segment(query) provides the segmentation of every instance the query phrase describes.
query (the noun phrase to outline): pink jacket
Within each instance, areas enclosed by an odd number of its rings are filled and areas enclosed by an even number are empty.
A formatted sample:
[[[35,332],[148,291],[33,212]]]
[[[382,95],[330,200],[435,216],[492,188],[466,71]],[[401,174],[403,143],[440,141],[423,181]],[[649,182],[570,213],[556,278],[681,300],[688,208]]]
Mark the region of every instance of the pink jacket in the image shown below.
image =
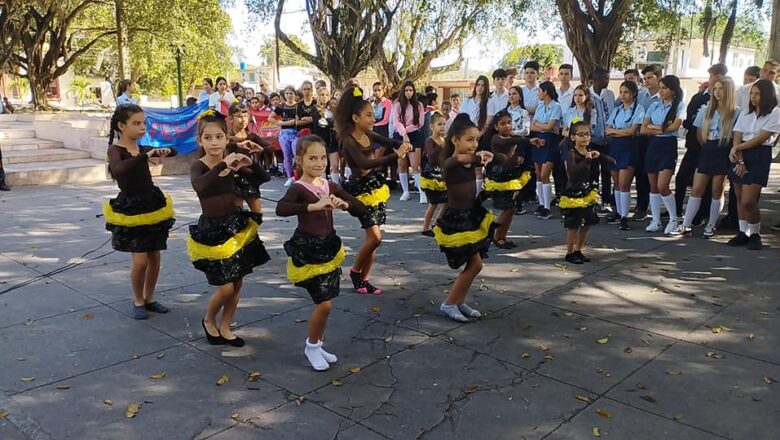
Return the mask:
[[[393,113],[395,130],[400,136],[404,136],[409,132],[418,131],[423,127],[425,111],[422,104],[418,102],[419,112],[419,121],[414,121],[414,112],[411,104],[407,104],[404,121],[401,121],[401,115],[400,102],[393,103]]]
[[[382,98],[382,99],[378,105],[383,108],[383,116],[381,120],[375,122],[374,126],[387,126],[389,122],[390,118],[391,110],[393,104],[390,100],[386,98]],[[375,113],[376,115],[376,110]]]

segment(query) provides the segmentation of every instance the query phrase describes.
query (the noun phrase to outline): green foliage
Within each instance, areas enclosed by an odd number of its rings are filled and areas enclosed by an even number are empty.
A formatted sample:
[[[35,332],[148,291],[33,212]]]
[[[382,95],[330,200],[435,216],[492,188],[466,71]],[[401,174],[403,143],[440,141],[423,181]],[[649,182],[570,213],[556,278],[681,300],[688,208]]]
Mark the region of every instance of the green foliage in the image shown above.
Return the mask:
[[[85,101],[90,100],[94,97],[94,95],[90,88],[91,83],[86,77],[78,76],[73,78],[69,87],[68,91],[73,94],[75,101],[77,105],[81,105],[85,103]]]
[[[312,65],[305,58],[297,54],[280,41],[279,44],[279,62],[280,66],[298,66],[309,67]],[[273,62],[275,54],[275,39],[270,37],[260,48],[259,53],[262,57],[265,64],[271,65]],[[289,35],[290,39],[297,45],[306,51],[311,53],[311,51],[307,44],[297,35]]]
[[[529,60],[535,60],[539,62],[542,67],[556,67],[563,62],[563,56],[564,50],[563,46],[552,44],[542,44],[540,45],[533,45],[513,48],[503,56],[497,67],[513,67],[518,66]]]

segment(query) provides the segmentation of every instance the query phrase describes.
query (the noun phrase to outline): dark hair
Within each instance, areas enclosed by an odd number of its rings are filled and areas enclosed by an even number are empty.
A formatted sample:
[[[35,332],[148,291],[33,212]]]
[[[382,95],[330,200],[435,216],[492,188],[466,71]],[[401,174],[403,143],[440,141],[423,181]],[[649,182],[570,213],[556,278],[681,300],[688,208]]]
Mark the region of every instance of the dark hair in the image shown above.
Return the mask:
[[[572,72],[573,74],[573,68],[572,64],[565,63],[560,65],[558,71],[566,69]]]
[[[482,137],[486,139],[491,140],[491,145],[493,136],[498,133],[498,125],[501,119],[508,118],[512,121],[512,117],[510,113],[506,110],[499,110],[493,117],[491,125],[486,131]]]
[[[327,87],[327,82],[324,80],[320,79],[320,80],[315,81],[314,85],[315,89],[318,89],[323,87]]]
[[[413,111],[413,121],[419,121],[420,109],[419,111],[420,104],[414,83],[411,81],[405,81],[401,88],[398,100],[400,108],[400,119],[402,124],[405,120],[406,112],[406,106],[411,104]],[[408,87],[412,87],[413,95],[411,99],[406,99],[405,90]]]
[[[648,74],[652,74],[660,78],[662,74],[662,68],[660,65],[656,64],[651,64],[642,69],[641,74],[642,72],[642,75]]]
[[[215,82],[217,86],[221,80],[222,81],[223,81],[228,85],[227,81],[225,77],[220,76],[218,77],[217,77]]]
[[[110,123],[109,140],[108,142],[109,146],[113,145],[116,133],[122,134],[118,126],[119,123],[126,123],[135,113],[143,113],[143,109],[139,106],[134,104],[125,104],[117,107],[112,115]]]
[[[427,105],[435,105],[435,104],[438,99],[438,94],[435,92],[430,92],[426,94],[426,99]]]
[[[758,78],[760,75],[761,68],[758,66],[748,66],[750,67],[746,68],[744,74]]]
[[[124,79],[119,82],[119,89],[120,95],[125,93],[126,92],[128,87],[133,83],[132,80],[128,79]]]
[[[477,128],[475,124],[471,120],[468,114],[462,113],[455,117],[446,135],[443,148],[442,147],[441,158],[442,162],[453,155],[455,149],[453,141],[452,143],[452,138],[461,136],[467,129],[473,128]]]
[[[316,135],[307,135],[298,139],[295,146],[295,158],[302,158],[305,154],[309,147],[315,144],[321,144],[326,149],[326,143],[320,136]],[[295,168],[301,176],[303,174],[303,170],[299,163],[295,162]]]
[[[255,96],[251,99],[256,99],[254,98],[261,99],[262,97],[262,102],[263,104],[267,104],[269,102],[269,98],[268,97],[265,93],[261,92],[259,92],[255,94]]]
[[[238,83],[236,83],[232,85],[231,90],[234,94],[238,94],[239,91],[243,89],[243,87]]]
[[[246,105],[242,103],[233,103],[229,108],[228,115],[232,116],[233,115],[240,112],[247,112],[248,110]]]
[[[502,68],[497,68],[499,69],[494,70],[492,74],[492,78],[494,79],[499,78],[506,78],[507,74],[506,70]]]
[[[434,111],[431,115],[429,123],[432,128],[433,124],[439,119],[445,119],[445,123],[447,118],[447,117],[440,112],[438,111]]]
[[[660,82],[664,84],[667,88],[671,89],[674,95],[671,107],[665,117],[662,126],[662,130],[665,130],[677,117],[677,110],[682,101],[683,96],[683,92],[680,85],[680,81],[678,77],[674,75],[668,75],[661,78]]]
[[[338,139],[343,142],[352,132],[355,128],[355,124],[353,120],[353,116],[358,115],[367,107],[372,105],[364,99],[363,92],[360,88],[354,86],[346,89],[339,100],[336,108],[334,112],[334,124]]]
[[[633,68],[623,71],[624,75],[627,75],[632,74],[637,76],[638,78],[640,75],[640,73],[638,69]]]
[[[425,95],[427,95],[430,93],[435,92],[436,88],[434,86],[430,85],[426,86],[424,88]]]
[[[450,95],[450,100],[451,100],[456,97],[460,99],[460,94],[456,93],[454,93]]]
[[[553,101],[558,101],[558,95],[554,84],[550,81],[545,81],[541,83],[540,83],[538,87],[549,95]]]
[[[292,85],[289,85],[285,87],[280,95],[280,99],[286,103],[286,96],[285,96],[288,91],[292,91],[296,98],[298,94],[296,90]]]
[[[605,69],[600,67],[596,67],[593,71],[591,75],[591,79],[596,80],[608,79],[609,77],[609,72]]]
[[[748,106],[749,108],[749,113],[755,112],[759,118],[771,113],[772,111],[778,104],[775,92],[775,87],[772,81],[764,79],[755,82],[751,88],[751,93],[753,88],[758,88],[760,95],[760,101],[757,108],[750,102]]]
[[[488,104],[490,90],[489,89],[489,83],[488,78],[484,75],[480,75],[475,82],[472,92],[472,98],[477,99],[477,84],[481,81],[483,81],[483,96],[480,97],[479,102],[479,114],[478,121],[476,125],[478,129],[482,130],[484,128],[487,118],[487,102]]]
[[[279,98],[281,101],[281,96],[276,92],[272,92],[268,97],[268,101],[270,104],[270,100],[271,100],[274,98]]]
[[[504,70],[506,70],[507,77],[510,76],[516,76],[518,73],[516,68],[515,67],[511,67]]]
[[[592,131],[590,123],[582,120],[578,120],[580,121],[573,122],[570,124],[569,131],[569,139],[570,141],[572,137],[574,137],[577,129],[582,126],[587,128],[590,131]]]
[[[573,94],[578,90],[582,91],[585,95],[586,98],[585,103],[585,109],[583,113],[583,118],[585,123],[591,123],[592,115],[592,111],[594,107],[594,101],[589,87],[585,84],[579,84],[574,90],[572,97],[572,106],[575,106]]]
[[[728,72],[728,69],[726,65],[722,63],[716,63],[708,68],[707,72],[712,75],[717,75],[726,76]]]
[[[377,81],[373,83],[372,88],[372,89],[378,85],[381,86],[383,86],[383,83],[381,81]]]
[[[186,99],[186,104],[187,106],[196,104],[198,103],[198,99],[195,97],[194,97],[191,96]]]
[[[208,110],[198,115],[197,130],[197,137],[201,136],[206,126],[211,123],[216,123],[225,134],[228,134],[226,119],[220,112],[212,110]],[[199,157],[204,157],[206,153],[204,148],[199,143],[198,151]]]
[[[207,77],[203,79],[203,82],[205,82],[209,84],[209,86],[213,88],[214,87],[214,83],[212,79],[208,77]]]
[[[528,61],[523,65],[523,69],[533,69],[538,72],[542,69],[540,65],[537,61],[533,60],[530,61]]]
[[[628,89],[632,94],[633,98],[632,111],[628,118],[627,118],[625,122],[628,122],[632,120],[634,116],[638,103],[637,104],[638,92],[638,85],[633,81],[625,81],[620,84],[620,87],[624,87]],[[612,121],[612,125],[614,125],[616,121],[617,115],[617,111],[614,116]]]
[[[314,86],[312,82],[308,80],[304,80],[301,84],[301,91],[304,85],[311,85],[313,89],[314,87]]]
[[[508,88],[511,89],[515,89],[519,96],[519,103],[521,108],[525,109],[525,106],[523,92],[521,86],[512,86]],[[505,108],[508,108],[512,105],[507,101],[507,107]]]

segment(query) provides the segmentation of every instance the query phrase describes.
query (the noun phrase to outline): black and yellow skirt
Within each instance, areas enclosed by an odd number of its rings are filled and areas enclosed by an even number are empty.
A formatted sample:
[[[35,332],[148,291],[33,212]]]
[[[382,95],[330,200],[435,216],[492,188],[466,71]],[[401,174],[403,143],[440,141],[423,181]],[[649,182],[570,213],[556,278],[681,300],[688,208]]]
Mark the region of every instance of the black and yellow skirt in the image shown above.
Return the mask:
[[[385,183],[385,177],[383,173],[377,172],[361,177],[353,175],[351,179],[347,181],[342,185],[345,190],[364,204],[366,208],[366,212],[358,218],[361,224],[361,228],[366,229],[375,226],[380,226],[386,224],[386,203],[389,199],[390,195],[389,189]]]
[[[569,182],[560,199],[559,204],[566,229],[577,229],[582,227],[594,225],[599,223],[599,218],[596,212],[595,206],[599,195],[598,191],[594,185],[590,183],[580,184]]]
[[[187,253],[195,268],[205,273],[209,284],[219,286],[235,281],[251,273],[254,267],[265,264],[270,258],[262,242],[257,235],[258,226],[262,221],[262,214],[238,210],[235,213],[224,217],[205,217],[201,214],[197,225],[190,225],[190,236],[187,242]]]
[[[465,264],[473,255],[478,253],[482,258],[486,258],[493,236],[496,225],[494,221],[495,217],[491,212],[478,205],[469,209],[463,209],[448,207],[443,217],[439,219],[433,229],[437,243],[445,254],[449,267],[456,269]]]
[[[305,234],[296,229],[292,237],[284,245],[285,251],[288,255],[287,272],[288,279],[295,285],[306,289],[310,295],[315,304],[330,300],[338,296],[340,287],[340,279],[342,272],[341,265],[345,258],[345,250],[342,242],[335,232],[323,237]]]
[[[155,187],[152,191],[142,194],[127,194],[121,191],[117,197],[104,202],[103,211],[106,221],[106,229],[112,233],[112,249],[123,252],[152,252],[166,249],[169,232],[175,222],[173,205],[171,197],[164,195],[159,188]]]
[[[484,183],[484,188],[493,202],[493,208],[502,210],[514,208],[521,204],[520,193],[531,178],[531,171],[525,171],[520,167],[505,167],[501,165],[496,165],[490,164],[487,168]]]
[[[447,186],[443,179],[441,168],[428,163],[422,172],[420,178],[420,185],[426,196],[429,204],[439,204],[446,203],[448,199]]]

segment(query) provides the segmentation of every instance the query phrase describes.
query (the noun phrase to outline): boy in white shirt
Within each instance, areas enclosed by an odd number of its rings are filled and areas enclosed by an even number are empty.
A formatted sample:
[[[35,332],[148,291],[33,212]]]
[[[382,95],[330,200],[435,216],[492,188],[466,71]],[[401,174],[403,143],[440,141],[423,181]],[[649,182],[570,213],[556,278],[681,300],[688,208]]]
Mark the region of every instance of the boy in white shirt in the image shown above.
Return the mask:
[[[527,61],[523,67],[525,84],[522,88],[523,96],[525,107],[529,114],[529,115],[533,116],[539,101],[538,93],[539,89],[537,84],[540,67],[539,63],[536,61]]]

